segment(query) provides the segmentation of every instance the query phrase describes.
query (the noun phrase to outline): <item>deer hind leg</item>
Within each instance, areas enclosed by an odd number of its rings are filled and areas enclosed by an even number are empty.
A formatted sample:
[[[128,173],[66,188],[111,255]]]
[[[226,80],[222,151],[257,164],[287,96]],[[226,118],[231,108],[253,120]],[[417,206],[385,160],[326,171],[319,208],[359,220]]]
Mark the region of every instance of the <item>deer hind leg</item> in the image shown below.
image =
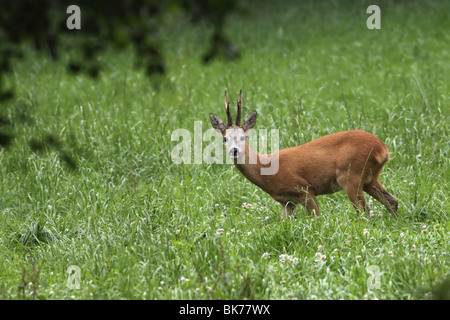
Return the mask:
[[[358,214],[362,214],[364,211],[369,213],[369,209],[366,205],[364,196],[363,187],[362,176],[354,174],[342,172],[337,178],[337,182],[341,188],[345,191],[349,199],[353,205]]]
[[[386,190],[380,183],[379,181],[375,180],[370,183],[364,186],[364,191],[366,192],[378,201],[381,202],[394,217],[397,218],[398,200],[393,196],[389,193]]]
[[[365,183],[372,181],[372,179],[367,172],[357,172],[349,166],[346,170],[342,170],[338,172],[336,180],[338,184],[346,193],[353,206],[358,214],[362,215],[364,212],[368,213],[369,209],[365,201],[364,192],[363,188]]]
[[[359,183],[355,183],[348,185],[346,189],[345,190],[347,194],[348,198],[349,198],[358,214],[362,214],[364,212],[369,212],[369,210],[367,206],[366,205],[363,190],[363,186],[358,184]]]

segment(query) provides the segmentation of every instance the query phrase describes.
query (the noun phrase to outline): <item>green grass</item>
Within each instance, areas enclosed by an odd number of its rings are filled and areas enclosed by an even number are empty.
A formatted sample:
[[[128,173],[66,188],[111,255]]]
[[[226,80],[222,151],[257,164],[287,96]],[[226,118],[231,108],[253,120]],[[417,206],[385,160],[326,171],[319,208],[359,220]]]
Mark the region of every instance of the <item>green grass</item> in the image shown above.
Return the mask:
[[[0,297],[6,299],[420,299],[445,297],[450,275],[449,134],[449,2],[408,1],[401,4],[379,1],[382,17],[381,30],[367,30],[365,10],[369,4],[337,1],[327,4],[306,3],[301,5],[244,3],[245,10],[229,19],[225,30],[242,52],[242,59],[235,62],[215,61],[206,66],[200,62],[208,32],[203,26],[192,27],[181,20],[163,34],[168,74],[157,93],[141,71],[134,70],[132,50],[119,54],[109,52],[100,57],[104,70],[97,82],[83,75],[72,76],[65,71],[63,61],[55,64],[34,53],[16,63],[13,74],[4,80],[15,85],[16,97],[7,107],[7,116],[16,123],[14,145],[0,152]],[[174,165],[171,159],[171,132],[182,127],[193,133],[194,121],[203,121],[203,131],[210,128],[208,114],[212,112],[224,118],[223,93],[226,88],[234,102],[241,87],[244,92],[244,114],[256,109],[259,115],[256,128],[279,128],[280,148],[295,146],[332,132],[359,128],[373,133],[389,146],[391,157],[379,180],[400,200],[399,217],[395,222],[381,204],[374,202],[372,218],[360,220],[343,192],[318,198],[323,216],[314,220],[302,209],[298,209],[297,218],[279,222],[280,208],[269,196],[248,181],[232,165]],[[57,136],[59,147],[33,152],[29,146],[32,139],[43,140],[49,135]],[[73,264],[81,268],[80,289],[69,289],[67,268]],[[369,266],[378,266],[380,287],[368,290]],[[72,157],[78,167],[73,171],[63,157]],[[297,259],[282,262],[283,253]]]

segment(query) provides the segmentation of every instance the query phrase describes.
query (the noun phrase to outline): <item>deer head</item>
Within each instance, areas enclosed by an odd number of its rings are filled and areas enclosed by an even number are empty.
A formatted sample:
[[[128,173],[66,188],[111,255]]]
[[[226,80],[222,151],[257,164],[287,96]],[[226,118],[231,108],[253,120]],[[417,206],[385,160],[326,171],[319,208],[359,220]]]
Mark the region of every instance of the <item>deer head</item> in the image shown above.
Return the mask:
[[[232,123],[232,119],[229,107],[229,103],[227,97],[227,93],[225,90],[225,106],[227,114],[227,124],[226,126],[220,118],[212,113],[210,115],[212,126],[215,130],[222,134],[225,146],[226,152],[234,161],[244,154],[247,132],[248,130],[252,129],[256,122],[257,112],[255,111],[251,112],[245,119],[243,125],[240,125],[241,119],[242,91],[241,89],[237,103],[237,113],[235,126]]]

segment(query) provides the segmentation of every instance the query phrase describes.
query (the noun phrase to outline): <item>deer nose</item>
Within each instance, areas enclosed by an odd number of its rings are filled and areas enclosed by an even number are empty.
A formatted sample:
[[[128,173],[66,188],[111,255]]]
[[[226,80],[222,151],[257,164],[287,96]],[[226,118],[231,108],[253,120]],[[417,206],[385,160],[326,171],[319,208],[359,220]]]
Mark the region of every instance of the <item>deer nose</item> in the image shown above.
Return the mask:
[[[238,149],[235,147],[234,147],[230,149],[229,152],[230,156],[235,157],[237,157],[239,153]]]

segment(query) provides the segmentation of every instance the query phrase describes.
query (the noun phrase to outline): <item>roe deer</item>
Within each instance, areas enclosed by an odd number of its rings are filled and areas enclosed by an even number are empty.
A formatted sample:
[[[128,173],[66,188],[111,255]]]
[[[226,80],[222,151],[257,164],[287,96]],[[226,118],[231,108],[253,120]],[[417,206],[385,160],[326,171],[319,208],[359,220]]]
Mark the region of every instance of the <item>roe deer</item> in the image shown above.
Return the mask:
[[[314,140],[299,146],[283,149],[275,153],[267,155],[256,154],[249,146],[247,139],[248,132],[256,124],[257,111],[252,111],[241,126],[241,89],[237,103],[238,112],[235,125],[233,125],[226,90],[225,94],[225,105],[228,122],[226,126],[218,116],[211,113],[210,118],[213,128],[223,135],[226,153],[230,156],[238,170],[249,180],[266,192],[282,206],[281,219],[291,214],[296,204],[301,203],[307,210],[309,214],[315,213],[318,217],[320,213],[316,196],[333,193],[340,190],[344,190],[358,213],[368,212],[364,197],[364,191],[383,204],[393,216],[397,217],[398,200],[386,191],[377,179],[383,166],[389,159],[389,150],[383,142],[373,135],[367,132],[359,130],[352,130],[330,134]],[[261,175],[261,170],[274,156],[278,156],[278,171],[272,175]],[[256,159],[253,163],[248,159]]]

